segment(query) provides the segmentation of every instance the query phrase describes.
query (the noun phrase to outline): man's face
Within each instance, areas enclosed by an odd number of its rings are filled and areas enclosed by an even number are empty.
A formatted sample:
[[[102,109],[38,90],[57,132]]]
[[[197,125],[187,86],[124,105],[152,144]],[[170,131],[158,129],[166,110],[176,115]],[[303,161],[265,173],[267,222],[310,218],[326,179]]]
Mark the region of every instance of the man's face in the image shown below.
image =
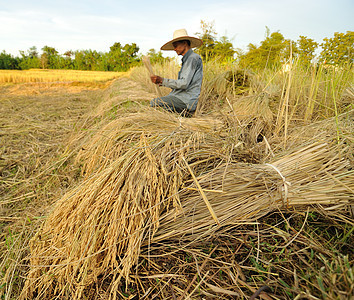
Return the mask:
[[[177,41],[172,44],[174,48],[174,50],[177,54],[178,55],[184,55],[186,52],[187,43],[185,42]]]

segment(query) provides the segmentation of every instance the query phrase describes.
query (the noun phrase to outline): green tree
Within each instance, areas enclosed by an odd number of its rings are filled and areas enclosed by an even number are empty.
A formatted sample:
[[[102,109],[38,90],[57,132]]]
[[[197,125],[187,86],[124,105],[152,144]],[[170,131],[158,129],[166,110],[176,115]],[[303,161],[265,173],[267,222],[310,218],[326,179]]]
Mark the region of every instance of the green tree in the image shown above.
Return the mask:
[[[109,71],[109,54],[105,52],[106,53],[100,53],[100,59],[98,61],[97,67],[98,69],[96,70],[105,71]]]
[[[226,36],[222,36],[218,41],[217,34],[214,28],[214,22],[207,22],[202,19],[200,24],[201,28],[201,32],[195,34],[202,40],[203,44],[195,51],[200,55],[204,61],[206,61],[217,58],[222,61],[232,60],[234,55],[235,51],[231,42]]]
[[[215,57],[217,57],[221,59],[221,61],[228,61],[233,60],[235,52],[233,45],[229,39],[225,36],[222,36],[219,40],[215,42],[214,52]]]
[[[42,53],[40,57],[40,65],[42,69],[48,69],[49,64],[48,63],[48,55],[46,53]]]
[[[100,53],[95,50],[88,49],[90,50],[85,50],[84,53],[86,69],[89,70],[99,70],[99,62],[101,55]]]
[[[21,57],[20,68],[23,69],[40,68],[40,61],[38,52],[36,47],[34,46],[30,48],[26,51],[19,51],[21,55]]]
[[[308,38],[304,36],[299,36],[299,39],[297,40],[298,54],[301,61],[307,65],[311,63],[311,62],[315,57],[315,51],[317,48],[319,44],[312,39]]]
[[[244,54],[239,55],[239,63],[242,68],[260,69],[276,67],[285,62],[289,59],[290,51],[290,44],[291,46],[292,53],[296,53],[296,48],[293,43],[289,40],[284,39],[284,37],[281,33],[277,32],[270,33],[267,27],[267,32],[265,40],[262,41],[260,46],[258,47],[254,44],[248,44],[248,51]]]
[[[108,54],[108,70],[111,71],[127,71],[128,69],[139,61],[137,54],[139,50],[139,47],[134,43],[131,44],[127,44],[122,47],[121,43],[117,42],[115,43],[110,48],[110,50]]]
[[[122,57],[122,51],[123,51],[121,43],[117,42],[110,47],[109,55],[108,68],[109,71],[122,71],[124,67],[124,61]]]
[[[320,60],[325,62],[329,64],[344,64],[348,63],[352,64],[354,61],[354,31],[347,31],[345,34],[336,32],[333,38],[324,38],[323,41],[324,41],[321,45],[322,49],[323,49],[320,56]]]
[[[28,56],[31,58],[38,58],[39,56],[37,49],[37,47],[35,46],[33,46],[29,48],[28,52]]]
[[[280,63],[285,63],[289,61],[291,55],[292,60],[293,59],[297,56],[298,56],[299,50],[296,42],[289,39],[285,39],[284,42],[284,48],[281,53],[280,56]]]
[[[4,50],[1,54],[0,52],[0,69],[20,69],[20,65],[19,67],[20,62],[19,58],[14,57],[10,54],[7,54]]]
[[[162,63],[168,60],[168,58],[163,57],[162,51],[157,51],[154,49],[150,49],[147,54],[147,56],[149,56],[151,63]]]
[[[44,46],[42,49],[43,52],[41,56],[41,60],[42,68],[46,68],[53,69],[59,68],[57,55],[58,57],[58,52],[55,48],[47,46]]]
[[[62,60],[62,68],[67,69],[72,69],[74,68],[73,61],[72,57],[74,57],[74,52],[71,50],[69,50],[63,53],[64,56]]]
[[[216,36],[216,32],[214,28],[214,22],[207,22],[203,20],[202,19],[200,23],[201,31],[202,32],[196,34],[202,41],[203,43],[196,51],[202,58],[204,61],[208,61],[210,59],[214,57],[214,53],[213,53],[215,45]]]
[[[289,53],[289,47],[287,52],[285,50],[289,44],[289,41],[286,41],[281,33],[277,32],[272,32],[261,44],[260,49],[262,54],[262,58],[265,58],[265,63],[264,67],[271,66],[273,66],[280,63],[284,61],[284,57],[288,57],[289,56],[283,54],[285,54],[285,52]]]
[[[85,59],[85,55],[83,50],[79,50],[74,52],[74,58],[73,63],[74,69],[79,70],[86,70]]]

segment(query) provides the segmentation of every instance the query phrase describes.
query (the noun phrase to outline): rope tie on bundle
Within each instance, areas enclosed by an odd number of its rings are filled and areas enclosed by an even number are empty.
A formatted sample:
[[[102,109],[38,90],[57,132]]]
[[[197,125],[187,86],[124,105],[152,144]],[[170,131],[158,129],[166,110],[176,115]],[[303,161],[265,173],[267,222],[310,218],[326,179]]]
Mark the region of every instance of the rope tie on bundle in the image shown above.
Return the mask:
[[[283,204],[284,206],[284,202],[285,200],[287,204],[287,208],[289,208],[288,191],[288,187],[292,186],[290,185],[292,184],[288,181],[286,179],[277,167],[269,163],[265,163],[265,165],[272,167],[280,176],[283,182],[283,186],[282,190],[284,191]]]

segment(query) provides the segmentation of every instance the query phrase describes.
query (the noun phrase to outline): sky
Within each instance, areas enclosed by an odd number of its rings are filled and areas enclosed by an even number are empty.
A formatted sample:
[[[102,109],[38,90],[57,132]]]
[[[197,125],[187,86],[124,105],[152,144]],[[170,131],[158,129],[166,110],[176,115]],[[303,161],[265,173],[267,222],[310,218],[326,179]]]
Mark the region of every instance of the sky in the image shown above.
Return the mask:
[[[15,56],[20,56],[19,50],[26,51],[34,45],[41,54],[41,49],[45,46],[53,47],[61,54],[69,50],[94,50],[108,53],[110,47],[116,42],[123,44],[135,43],[139,46],[141,54],[145,54],[152,48],[159,50],[164,43],[172,39],[174,30],[185,28],[190,36],[195,36],[201,31],[200,24],[201,20],[214,24],[214,28],[217,33],[217,37],[226,36],[232,41],[234,47],[246,50],[249,43],[259,45],[265,37],[267,26],[271,32],[279,31],[287,39],[297,40],[301,34],[321,43],[325,37],[329,38],[333,37],[335,32],[354,31],[354,0],[213,0],[165,1],[121,0],[0,0],[0,52],[4,51]],[[164,56],[173,56],[174,52],[164,52]]]

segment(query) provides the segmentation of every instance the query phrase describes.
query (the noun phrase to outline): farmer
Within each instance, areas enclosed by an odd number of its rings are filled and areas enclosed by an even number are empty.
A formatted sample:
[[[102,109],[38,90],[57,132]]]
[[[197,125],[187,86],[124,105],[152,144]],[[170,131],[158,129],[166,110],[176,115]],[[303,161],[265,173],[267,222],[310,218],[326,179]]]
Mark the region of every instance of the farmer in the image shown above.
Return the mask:
[[[166,96],[153,99],[150,104],[153,107],[159,106],[169,111],[180,113],[185,116],[192,116],[196,109],[201,89],[203,73],[203,66],[201,57],[197,54],[193,52],[192,48],[202,46],[202,40],[188,35],[185,29],[175,30],[173,35],[173,39],[162,46],[160,50],[174,50],[178,55],[182,55],[182,64],[181,69],[178,74],[178,79],[176,80],[164,78],[156,75],[151,75],[152,82],[159,85],[171,88],[173,90]]]

